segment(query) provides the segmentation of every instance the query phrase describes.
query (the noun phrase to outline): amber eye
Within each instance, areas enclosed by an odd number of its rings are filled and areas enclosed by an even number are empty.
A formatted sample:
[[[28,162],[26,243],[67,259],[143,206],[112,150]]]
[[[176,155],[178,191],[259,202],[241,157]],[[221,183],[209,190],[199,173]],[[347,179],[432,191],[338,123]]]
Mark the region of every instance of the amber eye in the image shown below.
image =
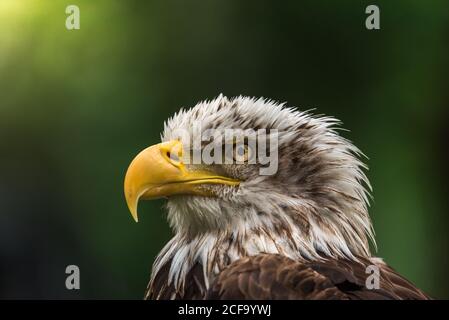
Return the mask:
[[[236,143],[234,144],[233,153],[233,160],[239,163],[245,163],[251,158],[251,154],[250,149],[247,144],[241,143]]]

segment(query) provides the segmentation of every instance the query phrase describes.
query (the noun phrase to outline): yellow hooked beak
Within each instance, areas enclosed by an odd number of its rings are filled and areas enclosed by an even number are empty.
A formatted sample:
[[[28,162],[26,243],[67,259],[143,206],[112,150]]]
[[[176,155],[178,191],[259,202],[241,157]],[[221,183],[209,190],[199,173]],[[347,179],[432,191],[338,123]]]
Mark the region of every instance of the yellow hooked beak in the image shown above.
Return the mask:
[[[127,204],[132,216],[137,223],[138,219],[137,210],[139,199],[154,199],[174,195],[185,194],[207,196],[214,196],[211,192],[204,189],[200,185],[209,184],[221,184],[234,186],[239,184],[238,180],[212,174],[213,173],[202,171],[188,171],[182,161],[183,146],[181,142],[176,140],[162,143],[146,148],[137,155],[131,163],[126,174],[124,184],[124,191]]]

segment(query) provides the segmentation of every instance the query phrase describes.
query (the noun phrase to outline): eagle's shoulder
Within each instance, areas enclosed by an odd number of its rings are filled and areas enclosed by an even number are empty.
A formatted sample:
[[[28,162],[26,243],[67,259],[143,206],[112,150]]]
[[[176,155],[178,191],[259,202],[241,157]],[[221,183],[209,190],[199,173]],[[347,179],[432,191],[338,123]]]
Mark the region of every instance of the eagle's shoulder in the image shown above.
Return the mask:
[[[198,263],[194,264],[187,274],[182,288],[175,288],[173,281],[169,280],[171,260],[161,268],[150,283],[145,294],[146,299],[209,299],[222,300],[231,299],[252,300],[295,299],[299,300],[328,299],[431,299],[390,267],[380,261],[361,258],[357,261],[341,259],[327,259],[319,261],[302,262],[277,254],[261,254],[254,256],[242,258],[230,264],[219,273],[208,289],[204,279],[203,266]],[[366,268],[374,263],[379,269],[379,289],[368,289],[366,285],[367,278],[370,274]]]
[[[207,292],[206,299],[345,299],[428,299],[428,297],[413,285],[398,274],[394,270],[382,263],[376,264],[380,271],[379,289],[368,289],[365,283],[367,278],[366,267],[373,263],[369,260],[362,259],[357,262],[346,260],[328,260],[309,262],[299,262],[284,256],[275,254],[261,254],[256,256],[243,258],[236,261],[223,270],[218,276]]]

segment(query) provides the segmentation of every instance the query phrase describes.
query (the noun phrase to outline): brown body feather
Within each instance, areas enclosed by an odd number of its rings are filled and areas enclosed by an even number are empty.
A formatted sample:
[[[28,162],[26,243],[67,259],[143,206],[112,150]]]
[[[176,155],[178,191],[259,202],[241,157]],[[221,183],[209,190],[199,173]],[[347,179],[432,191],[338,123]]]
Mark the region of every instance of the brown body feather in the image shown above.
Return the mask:
[[[187,275],[184,290],[176,291],[173,285],[167,285],[169,265],[162,268],[156,277],[152,286],[148,288],[145,298],[150,299],[202,299],[225,300],[232,299],[245,300],[274,299],[321,300],[336,299],[340,300],[405,299],[431,299],[428,296],[392,269],[383,263],[377,264],[380,270],[380,289],[368,289],[365,284],[367,276],[366,267],[373,263],[366,259],[359,259],[359,263],[349,260],[328,260],[309,262],[299,262],[283,256],[274,254],[258,254],[260,255],[240,259],[231,264],[219,273],[209,289],[206,289],[202,272],[202,267],[198,264],[193,267]]]

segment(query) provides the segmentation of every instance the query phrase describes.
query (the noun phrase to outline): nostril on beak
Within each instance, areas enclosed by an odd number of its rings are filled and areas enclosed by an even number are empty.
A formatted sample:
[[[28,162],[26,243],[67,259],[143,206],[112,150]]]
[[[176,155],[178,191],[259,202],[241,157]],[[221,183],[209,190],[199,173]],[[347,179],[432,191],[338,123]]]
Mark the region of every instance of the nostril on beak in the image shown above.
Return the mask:
[[[162,156],[173,165],[178,167],[182,165],[182,157],[183,151],[182,146],[179,141],[163,143],[162,142],[160,149]]]
[[[174,152],[167,151],[166,154],[167,158],[171,160],[171,162],[177,165],[180,164],[180,159],[178,155]]]

